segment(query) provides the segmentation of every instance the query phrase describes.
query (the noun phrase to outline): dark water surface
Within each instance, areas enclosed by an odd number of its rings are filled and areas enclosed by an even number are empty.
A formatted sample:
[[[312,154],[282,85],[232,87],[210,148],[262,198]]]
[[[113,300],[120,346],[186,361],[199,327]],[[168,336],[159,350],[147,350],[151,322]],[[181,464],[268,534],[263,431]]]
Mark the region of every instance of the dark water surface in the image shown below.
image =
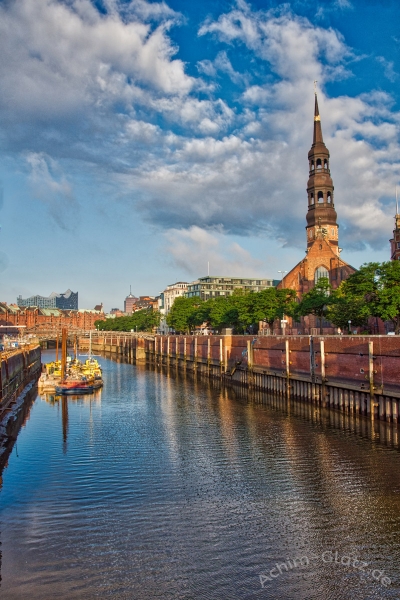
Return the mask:
[[[400,453],[395,444],[397,432],[391,429],[382,443],[382,428],[373,435],[365,422],[353,424],[341,415],[336,417],[343,427],[335,428],[313,408],[279,407],[268,396],[264,404],[212,386],[101,358],[105,377],[105,388],[93,396],[54,402],[38,397],[3,473],[0,496],[1,598],[34,600],[110,598],[123,599],[248,599],[317,600],[400,598]]]

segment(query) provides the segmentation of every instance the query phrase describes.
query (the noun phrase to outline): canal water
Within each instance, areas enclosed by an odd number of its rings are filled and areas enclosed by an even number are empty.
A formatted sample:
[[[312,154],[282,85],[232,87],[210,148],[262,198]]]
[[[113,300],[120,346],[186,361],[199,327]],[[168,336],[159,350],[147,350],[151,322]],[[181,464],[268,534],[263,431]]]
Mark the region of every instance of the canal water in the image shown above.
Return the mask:
[[[2,475],[0,497],[1,599],[141,599],[205,600],[245,599],[320,600],[400,598],[400,454],[393,430],[383,439],[381,430],[371,431],[365,423],[354,423],[341,417],[336,425],[314,407],[306,408],[265,396],[250,399],[241,391],[219,389],[212,384],[101,358],[106,385],[96,395],[59,401],[37,396]]]

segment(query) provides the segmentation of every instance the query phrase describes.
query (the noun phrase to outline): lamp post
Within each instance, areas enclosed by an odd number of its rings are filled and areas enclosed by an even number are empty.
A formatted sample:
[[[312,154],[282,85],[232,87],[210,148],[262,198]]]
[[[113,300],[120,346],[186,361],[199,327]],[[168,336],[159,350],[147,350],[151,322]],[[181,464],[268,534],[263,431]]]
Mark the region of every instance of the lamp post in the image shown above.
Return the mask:
[[[284,313],[282,316],[281,323],[282,334],[285,335],[285,329],[288,322],[285,318],[285,317]],[[285,274],[288,272],[285,270],[278,270],[279,274],[280,272],[282,276],[282,287],[284,290],[284,280]]]
[[[283,270],[278,270],[278,273],[281,273],[282,277],[282,287],[284,287],[284,280],[285,274],[289,271]]]
[[[349,334],[351,334],[351,322],[353,321],[349,320],[348,319]]]

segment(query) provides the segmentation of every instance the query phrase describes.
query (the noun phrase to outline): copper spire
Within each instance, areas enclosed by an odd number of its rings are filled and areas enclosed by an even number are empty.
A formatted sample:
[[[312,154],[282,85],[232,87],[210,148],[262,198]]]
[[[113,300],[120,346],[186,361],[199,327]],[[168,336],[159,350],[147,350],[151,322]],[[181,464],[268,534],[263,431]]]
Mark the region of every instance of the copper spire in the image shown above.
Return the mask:
[[[314,120],[314,124],[313,145],[314,145],[318,143],[323,143],[323,140],[321,124],[318,104],[317,95],[315,92],[315,101]]]

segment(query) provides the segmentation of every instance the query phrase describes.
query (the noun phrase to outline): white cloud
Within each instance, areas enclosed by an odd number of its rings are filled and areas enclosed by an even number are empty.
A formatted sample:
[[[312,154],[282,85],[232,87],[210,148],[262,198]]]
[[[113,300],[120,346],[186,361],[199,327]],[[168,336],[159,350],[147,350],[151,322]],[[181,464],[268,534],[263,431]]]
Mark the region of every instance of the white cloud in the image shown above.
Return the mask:
[[[256,276],[263,272],[262,262],[252,257],[250,253],[237,243],[230,240],[220,231],[208,231],[197,226],[193,226],[187,229],[170,229],[164,234],[167,243],[166,250],[174,265],[182,269],[191,277],[196,277],[206,275],[209,263],[211,275]]]
[[[0,77],[0,111],[9,148],[29,154],[37,196],[49,199],[49,190],[62,206],[69,193],[67,176],[61,176],[55,164],[67,171],[67,160],[94,174],[115,186],[117,196],[134,198],[135,205],[147,221],[167,230],[192,231],[193,226],[208,234],[211,227],[222,227],[225,233],[272,236],[283,244],[304,245],[307,169],[307,154],[312,140],[313,80],[319,80],[319,99],[325,140],[331,152],[331,166],[343,245],[387,243],[392,210],[386,204],[400,178],[399,114],[392,110],[389,97],[382,92],[329,98],[325,92],[327,82],[348,76],[348,67],[354,56],[339,33],[331,28],[317,27],[290,12],[254,11],[243,1],[238,2],[235,9],[201,26],[200,35],[212,34],[219,44],[229,43],[229,51],[218,46],[215,59],[198,62],[199,71],[215,80],[225,72],[238,87],[232,106],[215,82],[207,86],[202,79],[188,76],[184,62],[176,57],[176,48],[171,39],[171,24],[180,20],[165,3],[147,3],[141,0],[129,3],[107,0],[107,15],[100,14],[88,0],[70,0],[68,4],[55,0],[11,0],[0,8]],[[229,60],[236,45],[240,45],[241,65],[248,61],[245,73],[237,73]],[[260,77],[253,78],[254,64],[264,64],[269,75],[260,85]]]
[[[137,20],[124,22],[117,12],[105,16],[100,14],[88,0],[72,0],[69,5],[49,0],[21,0],[3,5],[0,11],[0,47],[2,58],[0,65],[0,74],[2,85],[0,100],[3,110],[46,116],[63,114],[87,107],[98,107],[119,102],[134,102],[138,86],[147,86],[155,93],[185,95],[191,90],[194,80],[185,74],[184,65],[181,60],[172,58],[176,50],[167,35],[170,20],[155,27]]]
[[[394,68],[394,63],[395,62],[386,60],[385,58],[381,56],[377,56],[376,59],[383,67],[384,69],[384,74],[386,78],[393,82],[397,79],[398,75]]]
[[[71,185],[67,180],[59,165],[50,157],[43,154],[33,153],[29,153],[26,158],[27,162],[31,168],[30,177],[30,181],[34,195],[48,206],[51,215],[56,223],[63,229],[68,229],[73,226],[76,221],[78,208]]]

